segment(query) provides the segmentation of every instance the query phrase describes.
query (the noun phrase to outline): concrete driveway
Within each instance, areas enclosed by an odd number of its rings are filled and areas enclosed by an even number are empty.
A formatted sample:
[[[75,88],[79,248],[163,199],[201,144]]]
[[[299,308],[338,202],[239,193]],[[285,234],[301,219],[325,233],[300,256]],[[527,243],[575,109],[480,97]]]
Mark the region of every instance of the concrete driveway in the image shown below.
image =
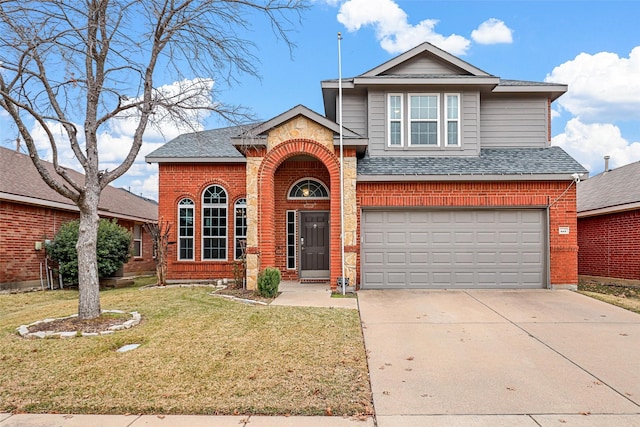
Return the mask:
[[[369,362],[371,382],[378,427],[431,426],[610,426],[640,426],[640,315],[592,299],[570,291],[527,290],[507,291],[485,290],[465,291],[377,290],[359,292],[359,305]]]

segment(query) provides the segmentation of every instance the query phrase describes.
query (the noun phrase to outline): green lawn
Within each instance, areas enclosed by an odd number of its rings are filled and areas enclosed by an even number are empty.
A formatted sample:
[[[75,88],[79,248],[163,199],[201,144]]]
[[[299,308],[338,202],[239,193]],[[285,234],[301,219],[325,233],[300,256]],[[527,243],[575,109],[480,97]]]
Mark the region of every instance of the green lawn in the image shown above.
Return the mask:
[[[205,287],[171,288],[130,288],[101,291],[102,308],[141,312],[141,325],[108,336],[65,339],[22,339],[14,332],[18,326],[46,318],[66,316],[77,312],[77,292],[67,290],[0,295],[0,411],[120,414],[267,414],[320,415],[329,411],[335,415],[369,414],[372,410],[365,351],[357,310],[287,307],[253,306],[213,297]],[[137,350],[117,354],[116,349],[130,343],[142,343]]]

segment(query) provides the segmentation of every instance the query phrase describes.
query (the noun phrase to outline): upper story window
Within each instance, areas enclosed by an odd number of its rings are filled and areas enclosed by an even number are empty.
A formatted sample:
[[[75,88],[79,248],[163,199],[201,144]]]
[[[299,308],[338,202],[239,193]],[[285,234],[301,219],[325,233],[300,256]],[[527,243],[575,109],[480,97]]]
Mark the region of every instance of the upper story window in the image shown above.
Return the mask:
[[[202,236],[202,260],[226,260],[227,256],[227,193],[223,188],[217,185],[212,185],[203,191]]]
[[[304,178],[293,184],[288,194],[288,199],[329,199],[329,193],[327,187],[321,182],[312,178]]]
[[[461,142],[460,120],[460,94],[418,93],[403,94],[399,93],[388,93],[387,98],[387,146],[391,148],[416,147],[445,147],[460,146]]]
[[[460,96],[457,94],[446,94],[445,97],[446,123],[446,133],[447,131],[446,142],[446,146],[460,146],[460,116],[459,112],[460,108]]]
[[[388,134],[389,145],[398,147],[403,145],[403,128],[402,124],[403,120],[403,94],[389,94],[388,99],[388,109],[389,107],[388,115],[389,119]]]
[[[178,204],[178,260],[194,260],[194,239],[195,207],[193,200],[184,197]]]
[[[410,133],[409,146],[414,146],[418,145],[423,146],[439,146],[439,95],[435,94],[433,95],[410,95]]]

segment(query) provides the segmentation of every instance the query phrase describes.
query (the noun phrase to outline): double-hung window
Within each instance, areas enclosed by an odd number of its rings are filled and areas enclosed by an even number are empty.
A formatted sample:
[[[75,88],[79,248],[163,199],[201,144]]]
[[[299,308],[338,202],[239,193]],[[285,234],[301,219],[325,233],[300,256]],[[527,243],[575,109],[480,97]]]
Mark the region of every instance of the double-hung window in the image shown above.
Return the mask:
[[[194,228],[195,212],[193,200],[187,198],[180,200],[178,206],[178,260],[194,260]]]
[[[142,225],[138,224],[135,224],[133,230],[133,256],[137,258],[142,257]]]
[[[202,233],[202,260],[227,260],[227,193],[223,188],[217,185],[206,188],[203,194]]]
[[[387,98],[386,128],[387,148],[417,148],[456,147],[461,145],[461,113],[460,109],[461,95],[456,93],[388,93]]]
[[[460,105],[460,96],[457,94],[446,94],[445,97],[446,125],[446,133],[447,131],[446,142],[446,146],[460,146],[460,120],[459,115]]]
[[[420,95],[410,95],[409,98],[410,117],[409,124],[410,133],[409,146],[439,146],[439,94]]]
[[[390,147],[399,147],[403,146],[403,98],[402,94],[388,94],[388,143]]]

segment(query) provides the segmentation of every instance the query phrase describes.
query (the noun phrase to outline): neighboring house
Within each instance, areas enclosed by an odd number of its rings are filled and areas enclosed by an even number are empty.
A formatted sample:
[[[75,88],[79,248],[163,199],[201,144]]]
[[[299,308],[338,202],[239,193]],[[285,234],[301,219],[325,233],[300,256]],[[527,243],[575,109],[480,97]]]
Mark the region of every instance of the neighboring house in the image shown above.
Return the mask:
[[[72,201],[63,197],[49,187],[41,178],[29,156],[0,146],[0,289],[40,286],[46,256],[44,248],[44,241],[53,239],[62,224],[79,218],[78,209]],[[156,272],[153,258],[153,244],[149,235],[143,230],[142,225],[148,222],[157,222],[157,212],[158,206],[155,202],[135,195],[125,190],[108,186],[102,192],[99,208],[100,218],[117,219],[118,224],[130,230],[133,235],[132,258],[117,275],[131,276]],[[84,182],[84,176],[69,169],[70,174],[80,182]],[[53,164],[46,164],[54,176]]]
[[[606,168],[604,172],[579,183],[577,190],[578,220],[578,243],[579,247],[578,262],[579,275],[640,280],[640,162],[636,162],[613,170]]]
[[[284,279],[306,281],[330,281],[333,288],[342,275],[341,244],[341,195],[344,201],[344,275],[361,288],[540,288],[577,285],[576,202],[572,174],[587,171],[559,147],[550,147],[551,103],[568,89],[565,85],[499,79],[431,45],[427,42],[361,75],[343,80],[343,163],[340,159],[339,80],[321,81],[325,117],[300,105],[261,124],[184,134],[146,156],[147,162],[159,163],[159,214],[173,225],[167,278],[177,281],[231,277],[245,241],[248,287],[255,288],[258,273],[267,267],[278,267]]]

